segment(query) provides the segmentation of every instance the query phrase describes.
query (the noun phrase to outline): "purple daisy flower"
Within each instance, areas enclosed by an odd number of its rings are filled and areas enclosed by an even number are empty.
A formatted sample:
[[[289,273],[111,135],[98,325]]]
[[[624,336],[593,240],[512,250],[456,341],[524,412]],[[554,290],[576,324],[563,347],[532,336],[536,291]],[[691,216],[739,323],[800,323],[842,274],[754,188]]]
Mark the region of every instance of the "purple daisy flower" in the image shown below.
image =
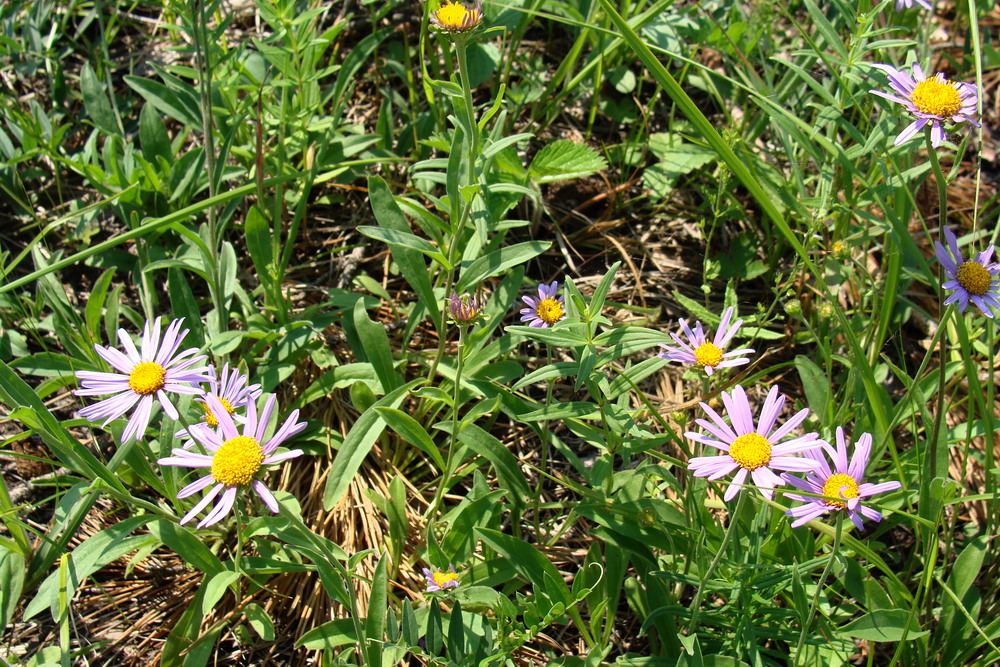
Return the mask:
[[[476,297],[465,294],[459,296],[457,292],[453,292],[451,296],[448,300],[448,306],[453,319],[460,324],[467,324],[474,321],[481,315],[482,305]]]
[[[453,566],[449,566],[449,571],[443,571],[438,569],[432,570],[423,567],[423,573],[427,581],[427,592],[440,591],[449,588],[454,588],[459,586],[460,582]]]
[[[814,431],[777,444],[805,420],[810,410],[804,408],[772,432],[786,398],[780,394],[777,386],[772,387],[762,407],[756,428],[752,411],[743,388],[736,384],[731,395],[721,392],[721,398],[730,419],[731,427],[706,403],[699,404],[712,421],[697,418],[696,422],[714,437],[692,432],[684,433],[689,439],[722,450],[725,454],[691,458],[688,466],[695,476],[716,480],[738,469],[725,493],[724,500],[728,502],[739,492],[748,475],[766,498],[773,499],[773,489],[784,482],[771,469],[807,473],[820,465],[815,460],[798,457],[792,455],[821,447],[824,443]]]
[[[198,352],[198,348],[190,348],[178,353],[178,349],[189,330],[180,330],[183,318],[171,322],[160,339],[161,318],[157,317],[152,323],[146,321],[138,350],[124,329],[119,329],[117,334],[125,353],[114,348],[95,345],[96,352],[119,373],[80,371],[75,374],[82,386],[74,393],[79,396],[116,394],[80,410],[80,415],[91,421],[103,420],[105,426],[139,404],[129,419],[122,436],[122,444],[141,436],[148,426],[155,396],[171,419],[178,419],[179,415],[167,394],[201,395],[203,391],[197,384],[208,380],[207,367],[194,365],[205,360],[205,355],[192,356]]]
[[[537,299],[530,296],[522,296],[522,300],[529,307],[520,309],[520,322],[527,322],[529,327],[542,328],[549,327],[565,317],[565,310],[563,297],[557,295],[559,285],[557,280],[547,285],[541,282],[538,286],[538,295]]]
[[[848,462],[847,447],[842,427],[836,429],[837,450],[824,443],[823,449],[834,463],[833,471],[828,464],[827,457],[820,451],[807,451],[806,456],[817,462],[818,466],[803,479],[786,474],[782,476],[785,481],[803,491],[826,497],[810,497],[788,493],[789,498],[806,503],[786,511],[787,516],[795,517],[791,527],[797,527],[832,511],[845,511],[858,530],[862,529],[862,517],[878,522],[882,516],[880,512],[860,504],[861,499],[901,488],[901,482],[895,481],[873,484],[863,483],[863,475],[869,461],[873,439],[870,433],[863,433],[856,443],[854,452]]]
[[[958,302],[960,312],[964,311],[970,300],[976,305],[985,316],[992,318],[992,308],[1000,309],[1000,281],[997,276],[1000,272],[1000,264],[990,262],[994,251],[994,245],[990,245],[973,260],[964,260],[955,235],[946,225],[943,230],[951,255],[939,241],[935,241],[935,254],[950,279],[942,284],[942,288],[953,291],[944,302],[945,305]]]
[[[246,420],[241,434],[230,415],[216,396],[210,395],[206,398],[209,408],[218,420],[218,430],[213,430],[204,425],[194,425],[189,431],[196,441],[208,450],[210,454],[201,454],[178,448],[172,450],[173,456],[159,459],[161,465],[209,469],[210,473],[184,487],[176,496],[182,499],[214,484],[208,492],[179,522],[184,524],[200,512],[221,492],[220,500],[196,527],[203,528],[221,521],[232,508],[240,488],[251,486],[267,507],[274,513],[279,512],[279,505],[271,492],[257,476],[263,467],[302,455],[303,450],[296,449],[276,454],[272,453],[286,440],[306,428],[306,422],[296,422],[299,411],[294,410],[269,440],[261,444],[276,402],[276,396],[270,395],[259,418],[255,402],[248,402]]]
[[[257,400],[261,394],[260,384],[249,385],[249,377],[239,372],[238,368],[231,368],[226,362],[219,377],[214,366],[209,366],[209,388],[205,395],[212,395],[219,399],[224,408],[236,423],[242,423],[246,420],[240,415],[236,413],[237,408],[245,407],[249,403]],[[195,400],[201,403],[204,412],[203,423],[210,427],[214,428],[218,425],[218,421],[203,397]],[[186,439],[183,449],[189,449],[194,445],[194,441],[188,434],[187,429],[181,429],[175,433],[175,438]]]
[[[908,9],[913,7],[915,2],[925,9],[930,10],[934,8],[928,0],[897,0],[895,7],[896,12],[901,11],[905,8]]]
[[[936,148],[948,137],[943,127],[942,122],[967,122],[978,127],[979,123],[975,118],[978,98],[975,86],[971,83],[948,81],[942,72],[928,78],[918,63],[912,63],[913,76],[886,64],[872,64],[887,73],[894,94],[873,89],[868,92],[904,105],[916,119],[898,135],[894,143],[898,146],[912,138],[929,123],[931,124],[931,144]]]
[[[754,353],[753,349],[748,348],[724,352],[724,348],[737,333],[743,322],[738,320],[730,325],[734,308],[730,307],[723,312],[719,327],[712,342],[709,343],[699,320],[692,331],[685,319],[677,320],[691,344],[685,343],[676,333],[669,334],[680,347],[673,347],[663,344],[659,344],[665,351],[658,354],[658,357],[672,361],[701,366],[709,377],[715,369],[743,365],[749,363],[749,359],[739,355]]]

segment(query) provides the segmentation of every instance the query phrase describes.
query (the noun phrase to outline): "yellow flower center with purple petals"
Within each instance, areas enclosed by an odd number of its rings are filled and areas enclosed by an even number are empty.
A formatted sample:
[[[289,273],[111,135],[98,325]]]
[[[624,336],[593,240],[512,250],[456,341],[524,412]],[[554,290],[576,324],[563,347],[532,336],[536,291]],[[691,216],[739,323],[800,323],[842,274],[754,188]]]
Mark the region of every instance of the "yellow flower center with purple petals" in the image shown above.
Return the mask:
[[[730,446],[729,454],[734,461],[747,470],[752,471],[769,463],[771,459],[771,443],[757,432],[738,436]]]
[[[989,289],[992,277],[988,270],[978,262],[970,260],[963,263],[956,272],[955,277],[958,283],[971,294],[980,296],[986,293]]]
[[[536,309],[537,316],[543,321],[551,326],[564,317],[565,311],[563,305],[556,299],[551,296],[540,301]]]
[[[946,80],[933,77],[918,83],[911,94],[910,98],[915,107],[921,112],[942,117],[950,117],[958,113],[962,104],[959,92],[956,86]]]
[[[155,362],[143,362],[136,365],[129,375],[129,385],[132,390],[138,394],[145,395],[152,394],[158,391],[164,386],[165,382],[166,368]]]
[[[859,497],[859,489],[857,481],[850,475],[839,473],[830,476],[824,484],[822,495],[833,498],[840,498],[851,499]],[[847,503],[843,501],[827,499],[825,501],[828,506],[837,507],[843,509],[847,507]]]
[[[697,347],[694,351],[694,355],[697,363],[702,366],[714,367],[720,363],[722,358],[723,353],[721,349],[712,343],[707,342]]]
[[[238,436],[228,440],[214,453],[211,468],[211,473],[215,480],[227,486],[237,486],[249,484],[262,465],[264,458],[263,449],[255,438],[248,436]]]
[[[205,421],[210,427],[214,427],[218,426],[218,420],[212,412],[207,403],[202,403],[202,406],[205,413]],[[232,415],[235,411],[235,409],[227,399],[222,397],[216,396],[216,397],[222,404],[228,414]]]
[[[431,575],[436,586],[443,588],[449,583],[458,581],[458,577],[456,573],[449,571],[436,571]]]
[[[456,31],[467,30],[478,24],[481,19],[479,12],[475,9],[470,10],[460,3],[455,3],[447,2],[438,9],[435,14],[437,21],[443,29]]]

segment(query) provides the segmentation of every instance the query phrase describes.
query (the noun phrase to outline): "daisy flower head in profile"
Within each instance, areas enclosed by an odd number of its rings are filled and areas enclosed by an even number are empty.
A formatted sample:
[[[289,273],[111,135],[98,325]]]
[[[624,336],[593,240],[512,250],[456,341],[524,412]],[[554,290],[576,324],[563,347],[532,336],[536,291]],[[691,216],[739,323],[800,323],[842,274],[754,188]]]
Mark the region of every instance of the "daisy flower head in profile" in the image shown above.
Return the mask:
[[[153,322],[146,320],[138,349],[124,329],[118,329],[118,337],[124,352],[109,346],[95,345],[96,352],[118,372],[77,371],[76,375],[82,387],[74,393],[79,396],[115,394],[80,410],[80,415],[91,421],[104,420],[104,425],[122,416],[135,406],[122,435],[122,444],[142,436],[147,428],[155,398],[172,420],[180,416],[168,395],[201,395],[203,391],[198,384],[209,380],[208,367],[196,365],[206,360],[206,356],[197,354],[198,348],[190,348],[177,352],[189,330],[181,330],[183,318],[171,321],[161,339],[161,318],[157,317]]]
[[[475,321],[482,313],[482,305],[477,297],[465,293],[461,295],[454,291],[448,301],[448,307],[453,320],[460,325],[468,324]]]
[[[209,367],[209,388],[206,393],[217,398],[228,413],[237,421],[241,421],[241,417],[235,414],[237,409],[244,407],[258,398],[262,392],[260,384],[249,385],[249,376],[241,373],[237,367],[230,368],[228,363],[224,363],[221,373],[217,373],[214,366]],[[207,404],[206,397],[197,400],[202,403],[205,415],[204,422],[213,428],[218,425],[218,421]]]
[[[209,469],[207,474],[184,487],[176,496],[180,500],[211,486],[208,492],[179,522],[184,524],[198,514],[218,496],[218,501],[210,512],[197,524],[198,529],[210,526],[220,521],[230,512],[241,489],[252,488],[272,513],[280,512],[278,503],[269,489],[259,478],[266,466],[303,455],[301,448],[275,454],[275,450],[286,440],[306,428],[306,422],[297,422],[298,410],[294,410],[271,437],[264,442],[264,435],[277,400],[274,395],[270,395],[258,419],[256,402],[248,402],[245,421],[240,432],[232,418],[216,396],[210,394],[206,399],[209,408],[218,419],[218,428],[213,430],[204,425],[193,425],[188,433],[210,453],[202,454],[179,448],[172,449],[172,456],[158,460],[161,465]]]
[[[887,64],[872,64],[887,74],[890,86],[894,92],[888,93],[875,89],[868,92],[905,106],[915,120],[898,135],[894,143],[898,146],[909,140],[929,124],[932,147],[936,148],[948,137],[943,124],[966,122],[978,127],[980,123],[976,120],[978,95],[974,84],[946,80],[942,72],[928,78],[918,63],[912,63],[912,75]]]
[[[787,510],[785,514],[795,518],[791,527],[797,527],[831,512],[845,511],[859,531],[863,528],[862,517],[878,522],[882,517],[881,513],[871,508],[861,505],[861,500],[877,494],[899,489],[902,485],[898,480],[876,484],[863,483],[864,473],[870,458],[873,438],[870,433],[863,433],[857,442],[852,456],[848,460],[848,449],[842,426],[836,429],[836,450],[824,443],[822,450],[812,450],[805,452],[805,456],[817,462],[818,466],[803,479],[786,474],[782,475],[786,482],[803,491],[825,497],[811,497],[790,493],[786,495],[791,499],[805,503]],[[828,464],[827,455],[833,463],[833,468]]]
[[[559,281],[553,281],[549,284],[539,283],[537,290],[537,298],[530,296],[522,296],[522,300],[528,306],[519,311],[521,315],[520,321],[528,323],[529,327],[542,328],[550,327],[565,317],[565,308],[563,296],[557,296]]]
[[[669,333],[679,347],[660,344],[664,351],[659,353],[658,357],[669,360],[702,367],[706,375],[712,375],[715,369],[749,364],[749,359],[741,355],[754,353],[753,349],[747,348],[724,352],[725,347],[737,333],[744,321],[740,320],[731,323],[734,308],[728,307],[723,313],[718,330],[710,343],[705,334],[701,322],[697,320],[693,331],[685,319],[678,320],[683,333],[688,337],[688,343],[675,333]]]
[[[427,586],[426,590],[429,592],[440,591],[450,588],[458,587],[460,583],[458,576],[453,566],[449,566],[449,570],[445,571],[438,569],[433,570],[426,568],[422,570],[427,582]]]
[[[483,21],[482,3],[478,2],[473,6],[447,0],[436,9],[430,13],[430,23],[432,27],[441,32],[455,37],[471,32],[480,26]]]
[[[699,404],[710,419],[697,419],[696,423],[709,434],[690,432],[684,433],[689,439],[722,451],[723,454],[691,458],[688,466],[695,476],[716,480],[737,471],[723,496],[728,503],[740,491],[748,476],[768,500],[773,499],[773,489],[784,482],[774,471],[808,472],[818,467],[818,461],[794,455],[822,447],[824,443],[814,431],[781,442],[808,417],[809,409],[803,409],[775,429],[782,408],[786,400],[776,385],[772,387],[761,409],[756,427],[751,408],[744,389],[737,384],[730,394],[721,391],[721,398],[729,418],[729,424],[706,403]]]
[[[970,301],[975,304],[985,316],[993,318],[992,308],[1000,309],[1000,281],[997,276],[1000,272],[1000,264],[990,262],[995,248],[992,243],[974,259],[965,260],[958,245],[955,234],[945,225],[943,232],[948,245],[948,249],[939,241],[935,241],[935,254],[949,279],[942,284],[942,288],[953,292],[945,299],[944,304],[958,303],[959,310],[963,312]]]

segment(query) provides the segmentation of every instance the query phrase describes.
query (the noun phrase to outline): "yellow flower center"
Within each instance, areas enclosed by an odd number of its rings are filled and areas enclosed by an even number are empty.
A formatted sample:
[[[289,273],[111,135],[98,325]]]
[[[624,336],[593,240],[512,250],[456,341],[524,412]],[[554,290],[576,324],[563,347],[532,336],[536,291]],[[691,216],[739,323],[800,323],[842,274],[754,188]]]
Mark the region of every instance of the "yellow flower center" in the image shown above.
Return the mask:
[[[720,363],[723,353],[721,349],[712,343],[707,342],[697,347],[694,351],[696,362],[702,366],[714,367]]]
[[[536,309],[536,313],[539,318],[551,326],[564,317],[565,311],[563,305],[556,299],[551,296],[540,301]]]
[[[988,270],[979,263],[971,260],[963,263],[956,272],[955,277],[958,283],[969,292],[974,295],[980,296],[986,293],[989,289],[992,277]]]
[[[825,483],[823,487],[823,495],[828,497],[852,499],[859,497],[859,490],[858,485],[855,479],[849,475],[838,473],[830,476]],[[837,507],[843,509],[847,507],[847,503],[843,501],[827,499],[826,504],[833,507]]]
[[[911,101],[918,110],[924,113],[945,117],[954,116],[961,109],[961,100],[959,92],[956,86],[946,80],[935,77],[924,80],[918,83],[911,94]]]
[[[459,30],[469,28],[470,24],[476,22],[478,13],[476,10],[470,10],[460,3],[454,3],[448,2],[440,7],[435,14],[438,21],[444,28],[448,29]]]
[[[435,585],[443,589],[447,583],[459,581],[456,573],[449,571],[436,571],[432,575]]]
[[[218,426],[218,420],[212,412],[207,403],[202,403],[202,406],[205,413],[205,421],[210,427],[214,427]],[[216,397],[222,404],[228,414],[232,415],[235,411],[235,409],[227,399],[222,397]]]
[[[755,432],[737,437],[730,447],[729,454],[734,461],[744,468],[751,471],[766,465],[771,460],[771,445],[767,439]]]
[[[211,468],[211,472],[216,481],[227,486],[237,486],[249,484],[257,472],[261,467],[264,457],[263,449],[256,439],[248,436],[238,436],[228,440],[214,453]]]
[[[158,363],[152,362],[142,362],[135,366],[129,376],[129,385],[132,390],[138,394],[145,395],[151,394],[156,392],[164,386],[165,382],[166,369]]]

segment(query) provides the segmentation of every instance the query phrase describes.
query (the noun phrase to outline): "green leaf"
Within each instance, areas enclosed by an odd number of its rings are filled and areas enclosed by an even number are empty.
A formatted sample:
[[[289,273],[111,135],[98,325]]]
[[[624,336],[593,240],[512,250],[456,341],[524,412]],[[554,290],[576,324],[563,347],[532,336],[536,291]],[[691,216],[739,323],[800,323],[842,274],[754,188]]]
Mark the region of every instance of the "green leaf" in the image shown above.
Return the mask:
[[[389,407],[376,407],[375,409],[390,428],[394,431],[408,444],[414,445],[430,456],[441,471],[445,470],[445,462],[437,446],[422,425],[407,414],[397,409]]]
[[[402,381],[394,366],[394,358],[384,326],[369,319],[365,308],[364,301],[359,299],[355,304],[353,315],[353,321],[366,355],[381,383],[383,393],[389,393],[398,387]]]
[[[120,134],[115,116],[109,100],[106,87],[97,77],[88,61],[81,69],[80,80],[81,91],[87,112],[91,119],[97,127],[107,134],[112,135]]]
[[[518,415],[519,420],[525,422],[574,418],[597,418],[600,414],[600,407],[591,402],[581,401],[557,402],[530,412]]]
[[[244,231],[248,250],[259,280],[266,286],[272,284],[273,266],[272,239],[274,233],[269,222],[258,206],[253,205],[248,212],[244,224]]]
[[[251,602],[244,607],[243,612],[244,616],[249,624],[261,639],[265,641],[273,641],[275,637],[275,628],[272,620],[265,610],[259,604]]]
[[[545,183],[582,177],[606,168],[607,164],[604,158],[594,149],[584,144],[578,144],[568,140],[557,140],[542,148],[534,157],[529,167],[529,176],[537,183]]]
[[[541,327],[532,327],[517,325],[505,327],[508,333],[519,335],[540,342],[567,347],[574,347],[586,345],[589,341],[583,336],[568,329],[557,329]]]
[[[26,565],[24,556],[12,550],[2,549],[0,553],[0,625],[6,628],[11,620],[19,602],[26,576]]]
[[[418,379],[394,390],[375,403],[360,416],[345,438],[330,469],[324,493],[324,508],[329,511],[341,501],[351,481],[386,425],[378,411],[379,407],[398,407],[413,388],[424,380]]]
[[[500,483],[511,491],[512,504],[520,507],[531,494],[529,487],[514,455],[496,438],[474,424],[469,424],[458,433],[458,440],[472,450],[489,461],[497,472]],[[438,426],[450,429],[452,423],[448,422]]]
[[[372,586],[364,632],[365,632],[365,643],[363,649],[366,655],[366,665],[381,665],[384,639],[385,623],[388,602],[387,597],[387,565],[389,558],[384,551],[379,560],[372,578]]]
[[[441,331],[443,327],[441,310],[433,291],[430,275],[425,261],[418,252],[404,246],[389,246],[392,256],[407,282],[421,300],[437,330]],[[381,228],[398,232],[409,232],[409,225],[384,180],[377,176],[371,176],[368,181],[369,200],[376,219]]]
[[[229,570],[224,570],[210,577],[205,588],[205,593],[202,599],[202,614],[206,615],[211,612],[232,584],[240,578],[240,573]]]
[[[202,123],[196,98],[193,93],[181,95],[163,84],[153,80],[134,76],[124,76],[125,82],[139,94],[158,111],[171,117],[189,127],[200,129]]]
[[[548,559],[534,547],[521,540],[494,530],[477,527],[476,532],[484,543],[506,559],[522,577],[531,583],[537,594],[545,595],[553,602],[569,606],[573,604],[571,593],[560,574]]]
[[[829,383],[825,373],[810,359],[799,354],[794,361],[797,370],[801,379],[809,406],[821,421],[825,421],[831,414],[830,405],[830,398],[831,392]]]
[[[903,640],[903,630],[906,626],[909,614],[905,609],[873,611],[854,620],[839,629],[839,632],[853,638],[884,642],[897,642]],[[930,633],[925,630],[917,630],[919,623],[916,619],[912,619],[910,629],[906,634],[906,640],[918,639]]]
[[[152,539],[147,535],[128,537],[135,528],[155,518],[147,515],[125,519],[91,536],[72,551],[69,559],[70,577],[69,588],[74,591],[92,574],[101,568],[137,548],[142,543]],[[59,591],[59,571],[54,571],[42,582],[32,600],[24,611],[23,620],[27,621],[48,607],[52,607],[54,615]]]
[[[7,364],[0,362],[0,399],[9,406],[22,406],[10,411],[9,416],[23,422],[37,431],[50,449],[63,464],[70,468],[94,478],[99,478],[115,489],[123,493],[128,493],[119,478],[115,475],[85,447],[81,447],[79,442],[55,419],[35,393]]]
[[[309,650],[316,650],[332,648],[356,643],[357,639],[352,619],[337,619],[323,624],[307,632],[297,639],[295,643],[296,648],[304,647]]]
[[[358,231],[372,239],[384,242],[392,248],[400,248],[417,252],[425,255],[434,260],[447,270],[453,268],[439,248],[428,241],[409,232],[392,229],[387,229],[371,226],[359,226]]]
[[[464,267],[455,288],[458,293],[470,292],[487,278],[498,274],[513,266],[524,263],[545,251],[551,246],[551,242],[530,241],[508,246],[492,252],[478,258]]]
[[[170,139],[160,114],[151,103],[145,103],[141,109],[139,121],[139,137],[141,149],[144,157],[152,164],[158,164],[157,157],[162,157],[168,164],[172,162],[173,156]]]
[[[673,187],[678,178],[691,172],[716,159],[717,155],[713,150],[684,141],[679,135],[668,133],[656,133],[650,136],[649,148],[661,160],[646,169],[643,175],[644,184],[661,198],[667,195]]]

